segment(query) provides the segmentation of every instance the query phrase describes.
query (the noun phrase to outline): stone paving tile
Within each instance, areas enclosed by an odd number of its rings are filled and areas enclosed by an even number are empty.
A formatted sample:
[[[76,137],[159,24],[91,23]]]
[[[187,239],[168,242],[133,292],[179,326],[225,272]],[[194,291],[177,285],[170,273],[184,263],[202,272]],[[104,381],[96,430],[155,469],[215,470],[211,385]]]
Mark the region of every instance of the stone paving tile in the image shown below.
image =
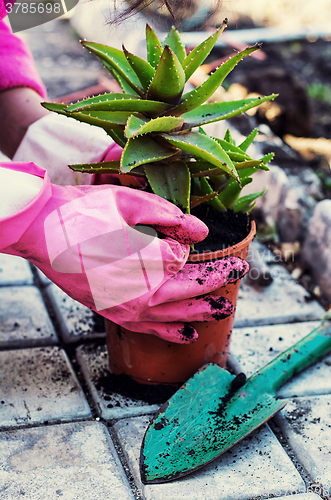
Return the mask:
[[[0,285],[33,285],[33,275],[30,266],[28,262],[22,258],[15,256],[3,254],[0,254]]]
[[[315,301],[307,301],[305,298],[307,294],[306,290],[300,285],[293,280],[287,270],[279,265],[270,265],[269,268],[274,279],[271,285],[267,287],[252,286],[243,280],[240,288],[235,319],[235,327],[275,324],[319,320],[325,312],[323,308]]]
[[[299,461],[303,464],[313,481],[320,482],[331,494],[331,462],[330,458],[331,442],[331,396],[326,395],[307,398],[295,398],[289,401],[286,406],[275,418],[276,423],[287,438],[288,442]]]
[[[66,342],[75,342],[84,338],[96,338],[105,336],[104,330],[100,332],[95,332],[95,323],[93,311],[73,299],[66,294],[55,284],[51,284],[46,288],[46,292],[51,302],[60,325],[63,337]]]
[[[148,416],[119,420],[114,426],[116,432],[139,489],[141,489],[145,500],[201,499],[216,500],[247,500],[256,497],[262,498],[305,492],[304,482],[274,435],[266,425],[243,440],[221,457],[199,471],[179,480],[160,485],[142,485],[140,481],[139,464],[140,448],[144,433],[148,423]]]
[[[228,362],[231,367],[236,373],[243,372],[248,376],[252,375],[256,371],[268,363],[282,352],[310,333],[313,329],[320,325],[320,322],[304,322],[302,323],[256,327],[239,328],[235,328],[231,337],[230,354]],[[289,397],[327,394],[331,394],[331,379],[330,375],[331,355],[327,355],[300,374],[294,377],[279,390],[277,395],[285,398]]]
[[[0,287],[0,348],[27,347],[55,344],[58,340],[45,306],[40,291],[35,286],[13,286],[9,287]]]
[[[95,422],[81,422],[1,432],[0,437],[1,456],[0,461],[0,492],[1,500],[16,500],[20,498],[27,500],[52,500],[57,498],[67,500],[133,500],[133,494],[119,460],[107,429],[103,424]]]
[[[122,395],[116,392],[116,388],[112,390],[111,372],[108,367],[108,359],[106,346],[102,345],[93,345],[91,346],[80,346],[77,350],[77,358],[89,388],[97,407],[99,415],[105,419],[115,419],[149,413],[152,413],[158,410],[160,405],[151,405],[141,400],[136,400]]]
[[[0,363],[1,369],[0,376],[1,398],[1,427],[19,426],[38,423],[64,421],[87,418],[91,417],[91,412],[81,388],[64,351],[56,347],[38,348],[0,352]]]

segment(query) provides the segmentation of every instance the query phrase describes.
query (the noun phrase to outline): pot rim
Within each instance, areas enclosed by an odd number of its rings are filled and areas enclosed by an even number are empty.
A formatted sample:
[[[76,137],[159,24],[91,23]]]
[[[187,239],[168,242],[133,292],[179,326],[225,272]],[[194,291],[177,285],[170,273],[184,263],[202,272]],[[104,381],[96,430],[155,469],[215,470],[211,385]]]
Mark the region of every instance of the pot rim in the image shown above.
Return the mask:
[[[187,262],[196,262],[194,263],[200,262],[209,261],[235,255],[240,252],[252,242],[256,234],[256,224],[253,219],[251,222],[251,228],[249,233],[244,239],[232,246],[226,248],[222,250],[218,250],[211,252],[191,254],[189,256]]]

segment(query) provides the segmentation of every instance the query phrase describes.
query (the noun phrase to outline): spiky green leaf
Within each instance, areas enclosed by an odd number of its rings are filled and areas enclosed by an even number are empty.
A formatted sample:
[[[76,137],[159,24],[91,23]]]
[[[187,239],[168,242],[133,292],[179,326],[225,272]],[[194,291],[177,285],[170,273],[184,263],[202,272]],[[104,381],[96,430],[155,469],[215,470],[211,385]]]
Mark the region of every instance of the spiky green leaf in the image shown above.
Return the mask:
[[[67,114],[65,110],[66,110],[67,106],[66,104],[54,103],[50,103],[44,102],[40,104],[47,110],[55,112],[59,114],[65,115]]]
[[[174,134],[170,135],[162,134],[162,137],[168,141],[171,144],[185,151],[201,158],[220,168],[222,170],[227,172],[231,176],[238,180],[238,174],[229,156],[219,144],[212,138],[201,134],[197,132],[189,132],[185,134]]]
[[[214,137],[213,138],[227,153],[236,154],[239,156],[237,157],[248,159],[246,160],[251,160],[251,158],[238,147],[231,143],[223,139],[222,139]],[[237,160],[240,161],[242,160]]]
[[[253,179],[249,177],[245,177],[241,179],[241,184],[242,188],[237,183],[232,180],[230,180],[228,185],[226,189],[220,193],[217,197],[222,204],[227,208],[231,208],[238,199],[241,193],[241,189],[245,186],[252,182]]]
[[[121,88],[123,93],[130,94],[135,94],[135,96],[141,97],[142,93],[141,91],[137,92],[135,92],[131,85],[128,84],[126,80],[115,71],[109,64],[104,61],[103,62],[103,63],[105,67],[117,82]]]
[[[200,186],[201,190],[204,195],[216,194],[217,195],[208,200],[206,200],[207,204],[216,209],[214,210],[221,211],[226,211],[226,208],[220,200],[219,197],[218,193],[213,190],[209,183],[207,179],[201,177],[200,182]]]
[[[243,151],[246,152],[249,146],[252,144],[258,133],[258,129],[256,128],[255,127],[252,131],[246,138],[238,147]],[[273,95],[275,95],[274,93]]]
[[[240,154],[241,153],[234,152],[230,150],[227,152],[229,156],[233,162],[244,162],[247,158],[244,153]]]
[[[227,129],[224,136],[224,140],[233,145],[235,145],[235,143],[234,139],[233,139],[229,128],[227,128]]]
[[[126,111],[118,111],[114,112],[102,111],[82,111],[78,112],[67,113],[67,115],[79,121],[85,122],[105,129],[105,130],[114,129],[123,129],[128,119],[131,115],[131,113]]]
[[[160,61],[147,93],[147,98],[158,101],[160,100],[170,104],[177,104],[181,98],[185,83],[185,74],[180,62],[175,54],[168,45],[165,45]]]
[[[113,130],[114,129],[107,130],[107,134],[120,146],[121,146],[123,149],[127,141],[124,135],[124,127],[123,129],[119,129]]]
[[[94,110],[102,110],[106,111],[123,110],[120,106],[123,101],[127,101],[131,102],[131,99],[136,99],[136,94],[112,93],[104,93],[104,94],[86,98],[73,104],[68,105],[66,109],[70,112],[75,111],[79,111],[83,110],[87,111]],[[118,106],[118,108],[115,107]]]
[[[218,193],[216,192],[212,192],[212,193],[201,196],[199,196],[195,195],[191,196],[190,207],[191,209],[203,203],[206,203],[213,199],[217,197]],[[219,209],[219,211],[223,211],[223,210]],[[225,212],[226,209],[224,209]]]
[[[139,79],[141,84],[145,90],[147,90],[153,78],[155,73],[155,69],[145,60],[137,56],[125,49],[123,45],[123,51],[129,63]]]
[[[204,61],[210,53],[217,41],[220,35],[226,27],[226,22],[223,21],[222,26],[214,33],[191,51],[187,56],[182,63],[183,68],[185,72],[186,82],[192,75],[196,70]]]
[[[220,174],[220,169],[209,163],[205,162],[195,162],[194,164],[190,162],[190,163],[187,164],[189,169],[191,173],[191,177],[194,178],[204,177],[219,176]],[[194,165],[193,167],[192,169],[192,165]]]
[[[133,137],[128,140],[124,148],[121,159],[121,172],[124,173],[130,172],[133,168],[146,163],[156,162],[173,156],[177,151],[162,145],[153,140],[149,135]]]
[[[169,108],[169,105],[161,102],[154,101],[137,98],[137,95],[132,95],[121,93],[109,93],[85,99],[74,104],[67,106],[67,111],[82,111],[80,110],[89,111],[123,111],[140,112],[153,115],[162,113]]]
[[[190,193],[190,174],[188,169],[184,162],[178,161],[165,166],[157,164],[150,164],[143,166],[149,183],[154,193],[173,203],[181,209],[185,213],[189,213]]]
[[[176,55],[179,61],[182,63],[186,57],[186,52],[185,47],[182,42],[181,39],[180,35],[177,29],[173,26],[172,27],[164,42],[165,46],[167,44],[173,51]]]
[[[235,163],[236,169],[239,171],[245,169],[253,168],[256,173],[259,170],[269,171],[268,165],[264,165],[262,159],[258,159],[260,160],[253,160]]]
[[[225,62],[213,73],[210,76],[206,81],[196,88],[183,96],[182,103],[171,110],[171,114],[178,116],[195,108],[206,102],[213,94],[222,83],[226,77],[231,71],[242,59],[260,48],[260,43],[252,47],[249,47],[230,58]]]
[[[76,172],[88,173],[93,174],[93,173],[98,174],[118,174],[120,167],[120,161],[108,161],[106,162],[93,163],[81,164],[77,164],[69,165],[70,169]]]
[[[265,190],[255,193],[250,194],[242,197],[237,200],[233,207],[234,212],[249,211],[254,207],[255,203],[254,203],[256,199],[262,196],[267,190],[265,188]]]
[[[142,96],[144,92],[139,79],[135,72],[127,60],[125,54],[121,50],[101,44],[85,41],[81,41],[82,45],[86,48],[92,52],[97,56],[102,59],[102,61],[111,67],[121,79],[123,79],[137,94]]]
[[[215,122],[222,120],[228,119],[243,113],[252,108],[258,106],[264,102],[274,98],[275,94],[261,98],[253,98],[234,101],[224,102],[207,103],[200,106],[199,107],[181,115],[185,121],[182,129],[188,129]]]
[[[158,38],[156,34],[149,24],[146,24],[146,37],[147,55],[147,59],[149,63],[152,67],[156,69],[158,65],[163,51],[161,43]]]
[[[259,168],[249,167],[247,168],[243,168],[245,169],[238,170],[239,178],[242,179],[245,177],[249,177],[251,176],[259,170]]]
[[[132,137],[136,136],[141,129],[148,121],[148,119],[144,117],[139,118],[134,115],[131,115],[128,120],[125,127],[124,133],[126,138],[128,139]]]
[[[262,160],[264,165],[266,166],[274,157],[274,153],[272,152],[267,154],[262,158]]]
[[[145,120],[138,119],[132,115],[128,121],[125,131],[125,134],[127,138],[154,132],[168,132],[174,130],[182,125],[183,121],[180,117],[174,117],[170,116],[164,117],[160,117],[153,119],[149,120],[145,119]]]

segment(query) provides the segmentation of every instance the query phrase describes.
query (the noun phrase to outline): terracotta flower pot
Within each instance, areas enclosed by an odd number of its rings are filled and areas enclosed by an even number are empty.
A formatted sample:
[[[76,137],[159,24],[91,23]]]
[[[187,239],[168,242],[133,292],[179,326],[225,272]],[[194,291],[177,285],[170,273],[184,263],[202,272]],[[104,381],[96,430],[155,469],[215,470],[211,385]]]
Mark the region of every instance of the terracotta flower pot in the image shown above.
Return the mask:
[[[154,336],[126,330],[106,319],[107,346],[110,370],[116,374],[127,374],[138,382],[148,384],[182,384],[207,362],[214,362],[224,367],[228,356],[230,339],[234,321],[234,312],[231,316],[219,321],[191,323],[197,329],[199,336],[194,344],[184,345],[168,342]],[[217,259],[228,256],[236,256],[245,259],[247,255],[249,245],[252,241],[256,233],[256,226],[253,220],[250,232],[246,238],[237,244],[220,251],[208,253],[190,255],[188,262],[203,262]],[[226,297],[236,306],[240,284],[240,279],[236,283],[227,285],[215,291],[214,294]]]

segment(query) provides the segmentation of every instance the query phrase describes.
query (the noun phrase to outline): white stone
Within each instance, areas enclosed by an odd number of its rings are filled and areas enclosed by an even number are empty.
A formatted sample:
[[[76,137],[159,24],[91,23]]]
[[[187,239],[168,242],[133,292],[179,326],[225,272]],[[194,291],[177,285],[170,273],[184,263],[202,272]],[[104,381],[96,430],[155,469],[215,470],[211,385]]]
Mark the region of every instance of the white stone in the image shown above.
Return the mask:
[[[0,364],[1,368],[0,375],[1,399],[1,426],[5,428],[46,422],[53,422],[83,419],[91,417],[91,412],[81,388],[64,351],[56,347],[41,348],[7,351],[0,352]]]
[[[329,300],[331,301],[331,220],[331,200],[325,200],[318,203],[309,224],[309,229],[307,237],[302,250],[302,259],[310,267],[315,280]]]
[[[294,282],[288,272],[283,266],[274,264],[269,266],[273,281],[271,285],[267,287],[252,286],[247,284],[243,281],[240,288],[235,319],[235,327],[263,325],[307,321],[319,320],[325,312],[323,308],[315,301],[307,301],[305,298],[307,294],[306,290],[300,285]]]
[[[113,425],[139,489],[142,489],[144,500],[192,500],[205,500],[248,500],[256,497],[260,498],[305,492],[304,482],[281,446],[267,425],[252,434],[216,460],[194,473],[179,480],[157,485],[142,485],[140,480],[139,463],[139,457],[141,444],[148,422],[148,417],[139,417],[121,420]]]
[[[229,360],[229,364],[236,373],[243,372],[248,377],[260,369],[271,361],[277,356],[307,335],[314,329],[320,325],[320,322],[305,322],[301,323],[256,327],[235,328],[232,335],[231,340]],[[330,375],[331,355],[326,355],[321,360],[294,377],[281,388],[277,391],[277,396],[284,398],[299,396],[304,396],[324,394],[331,394],[331,379]]]
[[[0,346],[3,348],[23,347],[41,345],[50,345],[57,342],[57,337],[43,301],[40,291],[35,286],[14,286],[10,287],[0,287]]]
[[[245,187],[243,194],[248,194],[261,191],[267,188],[267,192],[261,197],[257,199],[256,206],[262,211],[265,216],[271,215],[275,221],[277,220],[279,208],[281,207],[284,202],[289,185],[289,181],[287,176],[283,169],[275,165],[271,165],[269,171],[264,171],[262,170],[253,175],[253,181],[250,185]]]
[[[113,392],[107,376],[110,377],[111,372],[108,367],[108,361],[107,350],[105,346],[90,346],[82,346],[77,349],[77,358],[89,388],[97,407],[100,416],[106,419],[114,419],[144,414],[156,412],[160,405],[151,405],[141,400],[132,399],[115,392]]]
[[[0,464],[1,500],[15,500],[19,498],[26,500],[41,500],[61,498],[65,500],[132,500],[134,497],[106,427],[102,423],[92,422],[82,422],[8,431],[0,432],[0,445],[1,449]]]
[[[276,417],[276,422],[286,437],[292,449],[309,474],[313,481],[318,482],[331,493],[331,462],[330,458],[331,450],[331,395],[306,398],[296,398],[289,401],[286,406]]]
[[[52,284],[46,288],[46,292],[51,301],[61,329],[63,337],[66,342],[74,342],[82,338],[96,338],[105,336],[105,332],[98,333],[94,331],[94,326],[93,311],[71,298],[56,285]]]
[[[28,261],[27,261],[20,257],[4,254],[0,254],[0,285],[33,285],[33,277]]]

